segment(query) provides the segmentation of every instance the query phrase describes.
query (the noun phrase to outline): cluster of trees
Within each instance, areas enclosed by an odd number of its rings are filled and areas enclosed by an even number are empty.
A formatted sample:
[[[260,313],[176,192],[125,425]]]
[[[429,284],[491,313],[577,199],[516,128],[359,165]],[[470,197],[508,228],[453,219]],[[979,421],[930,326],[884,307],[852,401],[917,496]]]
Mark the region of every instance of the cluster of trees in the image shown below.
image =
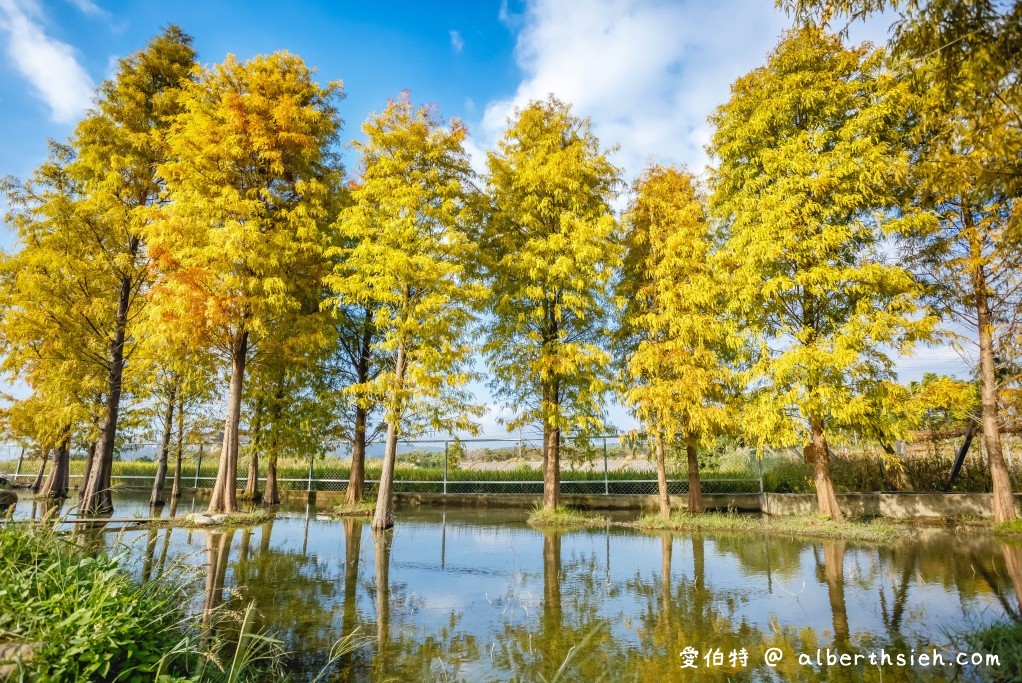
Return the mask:
[[[623,216],[611,209],[623,179],[585,120],[553,96],[516,110],[480,178],[468,163],[465,126],[401,96],[364,122],[357,179],[348,181],[336,153],[342,84],[319,85],[302,59],[284,52],[200,69],[188,37],[173,26],[128,59],[99,91],[95,107],[27,182],[5,181],[20,248],[2,260],[1,370],[32,390],[4,411],[5,430],[54,456],[47,492],[66,495],[70,443],[84,443],[89,457],[79,503],[84,512],[110,510],[109,476],[120,425],[159,411],[164,428],[153,504],[161,504],[175,417],[179,444],[186,413],[220,398],[226,401],[222,448],[210,513],[237,509],[241,434],[248,433],[248,496],[258,498],[258,457],[269,461],[264,501],[278,503],[275,464],[281,454],[341,440],[354,443],[348,502],[363,494],[365,443],[380,423],[386,447],[373,527],[393,525],[391,486],[398,438],[425,430],[470,431],[479,410],[466,390],[481,356],[495,395],[516,410],[509,428],[535,424],[543,429],[544,506],[558,505],[561,433],[601,430],[608,393],[616,391],[643,424],[657,456],[662,514],[669,514],[665,463],[676,449],[688,454],[691,510],[700,510],[697,447],[723,433],[739,431],[756,444],[801,443],[815,468],[820,513],[841,517],[830,479],[828,441],[859,432],[886,444],[921,420],[937,398],[967,391],[952,382],[940,392],[898,386],[891,357],[937,338],[945,321],[973,326],[980,349],[981,421],[999,522],[1015,517],[1000,439],[997,358],[1013,358],[1012,320],[1017,311],[1019,137],[1017,19],[982,3],[966,8],[944,1],[906,7],[890,51],[852,45],[819,27],[839,12],[873,11],[873,6],[796,2],[799,27],[785,34],[765,65],[734,82],[731,99],[712,115],[714,165],[705,183],[682,168],[653,165],[637,178]]]

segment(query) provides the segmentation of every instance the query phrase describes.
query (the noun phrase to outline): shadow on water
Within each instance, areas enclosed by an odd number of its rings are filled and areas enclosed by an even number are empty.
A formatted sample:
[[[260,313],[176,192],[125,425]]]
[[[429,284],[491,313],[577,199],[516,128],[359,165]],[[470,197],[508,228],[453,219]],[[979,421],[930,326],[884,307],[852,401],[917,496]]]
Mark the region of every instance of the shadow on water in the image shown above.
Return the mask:
[[[188,562],[205,572],[194,610],[206,623],[217,605],[240,610],[252,602],[257,610],[257,626],[273,633],[291,654],[286,665],[297,680],[310,680],[327,664],[332,643],[356,630],[371,642],[330,665],[330,681],[409,680],[441,681],[472,680],[572,681],[579,680],[736,681],[747,680],[870,681],[947,680],[954,669],[799,665],[794,653],[830,648],[844,653],[957,651],[946,635],[950,624],[968,630],[1022,612],[1022,548],[986,536],[927,531],[910,541],[881,546],[761,535],[643,534],[617,527],[573,532],[540,532],[524,525],[524,512],[467,510],[403,511],[394,530],[376,534],[360,519],[320,520],[313,510],[299,505],[258,526],[233,530],[150,529],[124,534],[140,576],[157,576],[171,563]],[[97,548],[117,542],[114,535],[85,529],[74,532],[81,543]],[[776,667],[764,666],[763,653],[774,646],[785,654]],[[984,680],[982,669],[962,672],[958,680]],[[183,497],[180,510],[195,504]]]

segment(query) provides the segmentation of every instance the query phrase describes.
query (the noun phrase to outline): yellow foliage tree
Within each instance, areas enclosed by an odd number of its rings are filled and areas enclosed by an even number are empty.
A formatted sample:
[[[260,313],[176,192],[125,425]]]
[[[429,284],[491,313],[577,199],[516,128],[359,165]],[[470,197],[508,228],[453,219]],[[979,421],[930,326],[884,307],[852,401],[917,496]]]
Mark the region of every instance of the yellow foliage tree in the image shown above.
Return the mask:
[[[923,287],[904,267],[890,263],[881,250],[885,234],[912,229],[922,220],[914,211],[895,215],[897,183],[903,180],[908,156],[897,133],[911,99],[905,84],[886,68],[883,54],[865,47],[845,48],[839,39],[811,26],[788,32],[765,64],[733,83],[731,100],[716,111],[712,151],[719,163],[712,173],[712,211],[728,226],[729,240],[717,256],[717,267],[731,270],[730,305],[742,318],[759,348],[746,380],[751,392],[743,421],[761,445],[773,439],[806,439],[806,458],[814,463],[819,514],[841,518],[830,475],[827,430],[858,428],[873,413],[877,395],[886,393],[894,369],[886,348],[906,352],[931,335],[937,319],[919,303]]]
[[[610,163],[586,120],[572,115],[570,107],[552,96],[517,111],[495,152],[488,154],[490,208],[482,235],[483,263],[492,288],[485,354],[493,376],[492,385],[497,395],[515,407],[517,414],[507,428],[540,423],[543,431],[544,508],[557,507],[560,493],[560,446],[562,430],[572,429],[581,434],[602,429],[604,398],[612,383],[612,362],[607,346],[611,279],[621,260],[621,248],[610,204],[619,185],[619,171]]]
[[[225,424],[217,477],[208,510],[211,514],[237,510],[237,469],[242,398],[246,364],[252,351],[287,316],[301,310],[302,292],[324,275],[330,188],[336,184],[330,151],[340,124],[333,104],[341,93],[340,82],[321,86],[313,80],[313,73],[299,57],[282,52],[241,63],[230,55],[224,63],[202,72],[183,92],[184,109],[166,139],[170,157],[158,170],[167,185],[169,203],[149,228],[150,249],[162,272],[154,295],[174,303],[163,306],[164,324],[182,326],[193,332],[193,344],[218,351],[231,365]]]
[[[719,272],[713,270],[710,257],[715,239],[694,177],[680,168],[654,166],[643,173],[635,184],[635,196],[626,215],[625,254],[617,294],[625,306],[617,335],[624,363],[622,392],[625,402],[647,429],[656,454],[661,515],[669,516],[670,506],[666,477],[666,448],[679,441],[686,449],[689,476],[688,511],[702,512],[697,453],[698,443],[716,435],[730,423],[726,402],[733,379],[733,342],[741,342],[732,318],[723,314],[721,302],[724,290]]]
[[[1022,37],[1019,4],[980,0],[786,0],[779,2],[800,17],[827,22],[840,15],[858,19],[889,8],[899,11],[890,42],[894,54],[906,59],[904,77],[919,97],[913,108],[920,121],[913,132],[917,155],[913,165],[911,186],[916,192],[916,204],[931,211],[934,220],[911,235],[906,251],[936,288],[936,299],[948,319],[973,330],[978,347],[982,429],[993,486],[993,515],[996,522],[1011,522],[1017,515],[1002,444],[997,356],[1013,343],[1012,323],[1022,311],[1018,274],[1022,266],[1022,218],[1016,201],[1022,188]]]
[[[336,228],[347,245],[337,249],[338,265],[328,282],[336,296],[336,307],[361,306],[374,310],[374,326],[381,338],[376,347],[381,354],[393,354],[394,362],[373,379],[352,385],[348,391],[360,401],[382,405],[387,426],[384,457],[372,527],[379,530],[393,526],[393,480],[398,437],[426,429],[452,431],[474,428],[469,418],[476,412],[462,387],[472,376],[469,330],[486,289],[467,278],[466,267],[474,258],[477,249],[467,233],[475,199],[471,169],[463,146],[467,129],[456,119],[446,124],[429,107],[414,108],[406,93],[362,125],[367,139],[354,145],[362,155],[361,184],[352,190],[352,204],[341,212]]]

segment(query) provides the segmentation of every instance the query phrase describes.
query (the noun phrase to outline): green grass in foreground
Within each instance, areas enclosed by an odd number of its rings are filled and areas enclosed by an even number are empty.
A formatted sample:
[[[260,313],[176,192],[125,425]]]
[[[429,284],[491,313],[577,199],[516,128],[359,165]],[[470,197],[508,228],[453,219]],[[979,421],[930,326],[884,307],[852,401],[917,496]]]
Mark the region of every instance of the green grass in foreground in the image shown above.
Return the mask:
[[[868,542],[881,542],[895,540],[906,535],[908,531],[903,527],[876,520],[862,521],[849,520],[838,522],[812,515],[801,516],[770,517],[755,515],[741,515],[734,511],[691,514],[686,511],[676,511],[667,521],[658,515],[644,515],[633,525],[648,530],[747,532],[751,531]]]
[[[994,624],[982,630],[965,636],[966,641],[975,651],[997,654],[1000,658],[1000,666],[987,668],[984,672],[992,682],[997,683],[1022,680],[1022,623],[1015,621]]]
[[[6,661],[0,661],[0,679],[44,681],[105,681],[117,676],[119,680],[152,680],[158,670],[171,675],[188,675],[196,662],[197,641],[182,629],[182,595],[176,583],[167,580],[136,582],[118,566],[119,557],[88,555],[67,536],[59,536],[46,528],[22,525],[0,527],[0,638],[22,657],[6,655]]]
[[[537,505],[532,511],[527,520],[530,525],[540,527],[591,527],[604,526],[608,524],[608,520],[605,516],[560,506],[553,509],[547,509]]]
[[[256,629],[254,607],[250,605],[241,616],[232,609],[215,608],[210,616],[211,628],[203,632],[186,610],[190,593],[199,584],[179,567],[146,580],[136,580],[119,565],[129,554],[90,553],[76,542],[75,535],[59,534],[44,525],[0,525],[0,679],[49,683],[104,683],[108,681],[160,681],[164,683],[227,683],[293,681],[284,668],[286,654],[281,641]],[[369,642],[355,631],[334,643],[327,665],[315,680],[324,680],[337,660]]]

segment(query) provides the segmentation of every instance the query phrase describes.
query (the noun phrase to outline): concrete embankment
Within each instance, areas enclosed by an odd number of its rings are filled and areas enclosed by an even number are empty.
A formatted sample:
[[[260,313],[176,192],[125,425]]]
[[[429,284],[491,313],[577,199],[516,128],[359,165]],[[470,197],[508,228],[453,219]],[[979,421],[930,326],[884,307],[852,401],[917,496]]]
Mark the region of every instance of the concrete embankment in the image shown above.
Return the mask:
[[[846,515],[860,517],[881,517],[906,520],[973,517],[990,518],[992,509],[992,494],[978,493],[860,493],[838,494],[839,504]],[[702,497],[706,510],[734,510],[740,512],[758,512],[778,516],[814,514],[817,505],[815,494],[755,493],[722,494],[704,493]],[[430,507],[481,507],[519,509],[528,509],[542,503],[542,496],[533,494],[395,493],[395,501],[398,505]],[[658,498],[653,495],[631,495],[627,494],[595,495],[566,494],[561,496],[561,503],[567,506],[593,510],[650,512],[658,509]],[[309,504],[313,510],[328,511],[343,501],[344,492],[281,491],[281,499],[294,503]],[[671,496],[672,509],[685,509],[688,503],[685,495]],[[199,500],[209,497],[210,489],[194,489]],[[1022,494],[1015,494],[1016,506],[1022,505]]]

